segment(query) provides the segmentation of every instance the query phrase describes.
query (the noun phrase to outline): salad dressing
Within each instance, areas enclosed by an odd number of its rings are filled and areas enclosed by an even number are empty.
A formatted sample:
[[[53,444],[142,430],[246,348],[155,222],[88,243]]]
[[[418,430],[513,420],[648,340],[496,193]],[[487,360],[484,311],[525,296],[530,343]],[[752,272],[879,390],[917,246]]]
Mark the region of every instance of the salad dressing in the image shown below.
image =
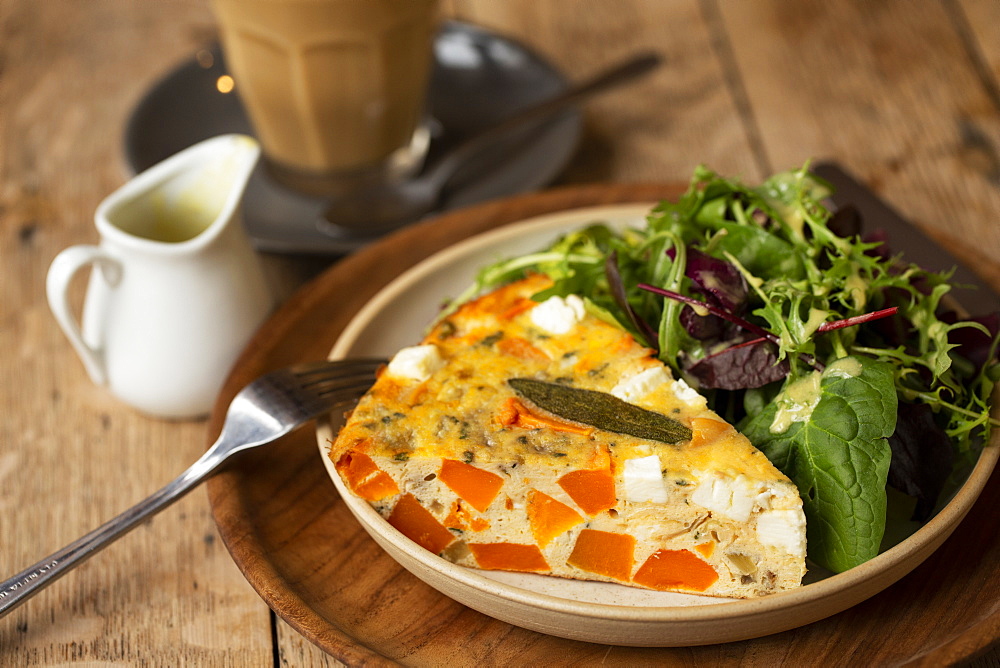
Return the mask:
[[[812,335],[825,321],[829,314],[827,310],[815,308],[811,308],[810,311],[809,317],[805,323],[804,328],[806,335]]]
[[[793,382],[778,396],[777,401],[778,409],[770,427],[770,431],[777,434],[784,433],[795,422],[805,422],[809,420],[813,411],[820,399],[820,386],[822,375],[818,372],[814,372]]]
[[[807,422],[821,397],[821,380],[826,377],[841,378],[851,378],[859,376],[862,372],[862,364],[854,357],[844,357],[830,364],[822,373],[814,372],[791,383],[777,398],[778,409],[770,427],[771,433],[779,434],[784,432],[795,422]]]
[[[858,310],[863,310],[867,301],[868,282],[861,276],[856,262],[852,267],[852,271],[845,280],[844,287],[844,291],[849,294],[854,306]]]
[[[709,310],[705,307],[700,305],[694,304],[689,305],[698,316],[703,317],[710,315]]]
[[[775,211],[788,227],[799,237],[803,237],[804,218],[798,207],[787,204],[776,199],[769,199],[768,203]]]
[[[859,360],[853,357],[846,357],[838,360],[829,365],[822,375],[837,378],[852,378],[861,375],[862,371],[862,366]]]

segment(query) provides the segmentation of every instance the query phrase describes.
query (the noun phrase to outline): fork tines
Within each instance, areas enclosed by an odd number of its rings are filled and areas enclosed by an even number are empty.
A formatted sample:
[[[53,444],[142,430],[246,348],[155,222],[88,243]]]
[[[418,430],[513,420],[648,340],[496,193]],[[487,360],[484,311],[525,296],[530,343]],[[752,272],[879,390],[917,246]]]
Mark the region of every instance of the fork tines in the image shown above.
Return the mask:
[[[301,386],[310,388],[322,396],[343,392],[354,394],[369,387],[373,383],[377,370],[387,362],[383,358],[355,358],[353,359],[309,363],[292,367],[292,372],[299,377]]]

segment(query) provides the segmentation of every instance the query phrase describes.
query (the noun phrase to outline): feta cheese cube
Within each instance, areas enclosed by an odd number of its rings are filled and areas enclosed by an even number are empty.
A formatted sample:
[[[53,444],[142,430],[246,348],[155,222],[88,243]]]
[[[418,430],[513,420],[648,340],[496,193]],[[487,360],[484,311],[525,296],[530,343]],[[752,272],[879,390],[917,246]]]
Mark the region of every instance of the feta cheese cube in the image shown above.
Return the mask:
[[[804,554],[806,549],[806,528],[804,514],[800,509],[786,509],[784,510],[773,510],[762,512],[757,519],[757,536],[760,543],[781,548],[792,554]]]
[[[625,401],[633,402],[645,396],[664,383],[671,380],[671,376],[664,366],[656,366],[644,370],[638,373],[623,379],[611,390],[611,394]]]
[[[585,306],[583,300],[575,295],[570,295],[565,298],[554,296],[534,307],[530,313],[533,324],[551,334],[566,334],[585,316]]]
[[[391,375],[421,382],[428,379],[432,374],[443,366],[444,362],[435,344],[426,344],[404,348],[397,352],[388,365],[386,372]]]
[[[624,495],[626,500],[635,503],[644,502],[667,503],[668,497],[661,469],[660,458],[654,454],[646,457],[629,459],[625,461],[624,470]]]
[[[689,386],[683,379],[676,379],[673,383],[672,390],[675,396],[682,401],[690,405],[706,404],[707,400],[694,389]]]
[[[746,522],[755,508],[763,507],[766,498],[769,507],[770,492],[762,483],[750,481],[742,474],[734,478],[713,476],[703,480],[698,484],[691,496],[693,502],[705,508],[735,521]]]

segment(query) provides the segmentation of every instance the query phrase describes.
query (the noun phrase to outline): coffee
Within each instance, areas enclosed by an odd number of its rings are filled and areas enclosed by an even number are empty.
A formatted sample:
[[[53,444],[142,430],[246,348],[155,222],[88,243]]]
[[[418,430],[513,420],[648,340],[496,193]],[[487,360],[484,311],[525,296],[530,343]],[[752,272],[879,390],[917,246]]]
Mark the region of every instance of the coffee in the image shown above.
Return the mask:
[[[277,172],[304,176],[330,176],[391,168],[394,163],[405,162],[412,147],[423,113],[437,22],[437,0],[213,0],[228,67],[268,159]]]

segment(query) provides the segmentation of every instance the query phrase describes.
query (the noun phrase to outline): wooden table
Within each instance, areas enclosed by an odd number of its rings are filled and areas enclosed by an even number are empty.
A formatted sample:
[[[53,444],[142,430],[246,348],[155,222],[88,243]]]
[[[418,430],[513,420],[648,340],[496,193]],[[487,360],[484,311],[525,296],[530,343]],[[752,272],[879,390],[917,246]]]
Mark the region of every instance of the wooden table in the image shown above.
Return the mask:
[[[656,48],[668,63],[647,82],[588,104],[583,144],[559,183],[684,181],[698,162],[751,181],[812,158],[835,158],[1000,290],[1000,4],[993,0],[807,2],[711,0],[456,0],[445,3],[447,13],[528,42],[570,76],[582,76],[639,48]],[[157,78],[216,37],[215,25],[205,0],[0,1],[0,485],[0,575],[7,576],[115,515],[168,481],[195,459],[206,446],[206,421],[167,422],[141,416],[93,387],[48,310],[44,293],[46,268],[60,248],[97,240],[91,217],[98,202],[127,179],[120,137],[131,109]],[[0,665],[46,665],[76,662],[169,665],[337,665],[274,616],[236,568],[219,539],[204,492],[198,491],[147,523],[0,621]],[[283,296],[325,267],[329,260],[268,256],[265,261],[276,288]],[[997,662],[996,651],[979,660]]]

